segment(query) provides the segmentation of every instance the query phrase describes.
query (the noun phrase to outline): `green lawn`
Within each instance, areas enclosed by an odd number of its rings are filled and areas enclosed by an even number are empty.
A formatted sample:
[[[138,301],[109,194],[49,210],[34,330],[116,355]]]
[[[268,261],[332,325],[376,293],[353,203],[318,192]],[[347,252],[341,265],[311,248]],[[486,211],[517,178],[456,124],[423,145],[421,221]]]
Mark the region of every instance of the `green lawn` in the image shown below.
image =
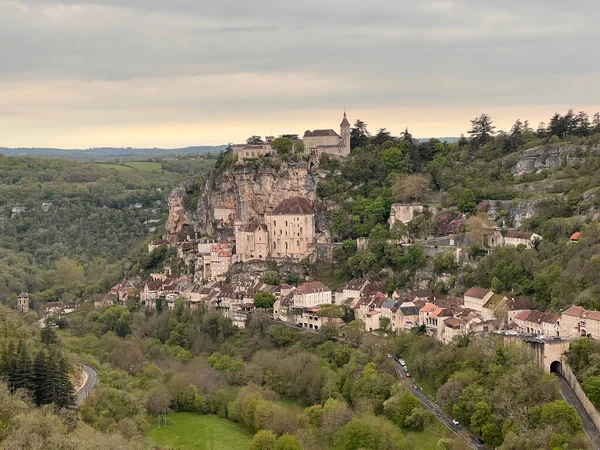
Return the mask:
[[[161,163],[157,162],[139,161],[132,161],[134,162],[130,162],[124,163],[128,166],[142,171],[158,171],[162,170],[162,166]]]
[[[415,431],[411,431],[404,429],[403,432],[406,437],[415,444],[415,450],[426,450],[435,449],[440,438],[452,438],[455,436],[440,422],[436,420],[435,421],[427,425],[423,431],[419,432]]]
[[[173,449],[208,450],[247,450],[253,435],[242,426],[234,422],[211,415],[202,415],[194,413],[173,413],[168,416],[168,427],[157,428],[156,419],[152,418],[147,419],[150,426],[146,434],[155,444]]]

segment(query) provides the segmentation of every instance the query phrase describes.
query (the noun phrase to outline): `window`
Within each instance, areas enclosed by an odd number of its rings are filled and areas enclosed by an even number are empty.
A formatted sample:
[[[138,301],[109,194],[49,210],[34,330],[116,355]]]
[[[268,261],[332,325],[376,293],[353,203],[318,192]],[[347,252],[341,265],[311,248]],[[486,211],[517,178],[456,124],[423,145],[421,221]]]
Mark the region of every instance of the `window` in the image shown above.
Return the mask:
[[[287,227],[288,226],[288,222],[286,220],[285,222],[285,226]]]
[[[285,242],[285,248],[286,252],[288,249],[288,244],[289,243]]]
[[[276,243],[277,242],[273,242],[273,248],[276,249],[277,248]]]
[[[273,222],[274,227],[276,227],[277,223],[276,225],[276,221]]]
[[[296,244],[296,246],[299,247],[300,245],[300,243],[297,239]]]

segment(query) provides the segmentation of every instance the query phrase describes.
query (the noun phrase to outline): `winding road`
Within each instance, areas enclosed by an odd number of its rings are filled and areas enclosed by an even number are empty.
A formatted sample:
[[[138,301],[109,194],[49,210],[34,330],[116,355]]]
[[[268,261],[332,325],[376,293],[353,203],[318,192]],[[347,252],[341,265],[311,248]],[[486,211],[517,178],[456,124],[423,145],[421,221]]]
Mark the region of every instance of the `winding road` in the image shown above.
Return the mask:
[[[87,377],[86,381],[82,387],[76,392],[76,403],[77,407],[81,406],[84,400],[92,389],[99,383],[98,373],[94,368],[84,363],[81,363],[84,372],[86,373]]]
[[[401,382],[421,403],[428,410],[441,422],[456,435],[467,443],[473,450],[484,450],[488,449],[485,445],[477,443],[476,437],[465,428],[459,425],[454,424],[451,417],[446,414],[441,408],[419,389],[414,389],[415,383],[409,378],[407,378],[399,363],[397,363],[396,372],[398,377]]]

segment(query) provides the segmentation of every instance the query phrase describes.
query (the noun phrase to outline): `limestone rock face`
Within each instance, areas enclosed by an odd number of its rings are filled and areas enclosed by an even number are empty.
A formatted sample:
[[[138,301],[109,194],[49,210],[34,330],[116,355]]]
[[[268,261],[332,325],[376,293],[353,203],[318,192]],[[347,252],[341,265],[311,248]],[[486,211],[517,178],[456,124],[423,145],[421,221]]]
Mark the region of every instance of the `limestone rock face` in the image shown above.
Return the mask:
[[[166,238],[170,243],[175,244],[177,241],[177,234],[183,229],[184,225],[191,225],[191,222],[183,206],[183,198],[185,194],[185,187],[181,185],[174,188],[169,195],[168,199],[169,213],[165,226],[166,230]]]
[[[545,146],[537,147],[523,151],[519,157],[512,171],[513,175],[520,175],[539,172],[546,169],[549,169],[563,165],[570,166],[582,161],[585,157],[600,154],[600,146],[583,147],[570,144],[561,144],[559,145]]]
[[[265,213],[287,198],[301,196],[314,203],[315,197],[316,182],[314,174],[309,170],[307,162],[302,161],[298,163],[282,163],[277,167],[252,164],[236,165],[220,173],[212,173],[207,179],[203,187],[196,211],[186,212],[183,207],[184,185],[176,187],[169,196],[169,218],[167,222],[167,236],[173,236],[180,231],[185,224],[189,225],[198,232],[205,232],[212,236],[218,235],[222,230],[217,228],[214,213],[215,206],[228,203],[236,206],[236,219],[245,222],[255,217],[262,219]]]

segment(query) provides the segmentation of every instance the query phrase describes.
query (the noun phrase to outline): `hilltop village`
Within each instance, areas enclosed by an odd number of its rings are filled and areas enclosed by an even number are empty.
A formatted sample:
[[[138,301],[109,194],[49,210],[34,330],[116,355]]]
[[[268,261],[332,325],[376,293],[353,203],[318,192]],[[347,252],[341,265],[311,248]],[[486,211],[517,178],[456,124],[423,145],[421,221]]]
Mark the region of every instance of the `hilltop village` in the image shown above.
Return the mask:
[[[501,330],[552,338],[575,338],[588,335],[600,339],[600,313],[574,306],[557,315],[536,310],[531,298],[474,286],[461,295],[434,291],[422,283],[403,289],[390,289],[385,282],[367,277],[355,278],[337,290],[305,274],[302,266],[322,259],[332,262],[332,255],[343,243],[333,242],[328,230],[317,227],[318,219],[312,193],[295,189],[284,190],[276,204],[252,195],[242,196],[241,189],[218,189],[204,194],[208,210],[205,230],[197,220],[191,228],[189,218],[183,216],[180,196],[171,195],[169,223],[174,224],[164,237],[148,244],[149,254],[165,246],[177,252],[175,260],[185,269],[175,274],[171,265],[166,265],[163,273],[153,273],[145,280],[124,280],[104,295],[95,295],[93,299],[97,307],[105,307],[116,303],[125,304],[130,297],[139,295],[140,303],[149,311],[172,308],[179,302],[185,302],[192,310],[200,307],[219,311],[240,327],[244,327],[250,315],[256,310],[255,299],[262,293],[268,293],[274,320],[294,326],[316,331],[331,327],[342,333],[349,319],[356,319],[366,332],[387,331],[397,333],[419,327],[447,344],[461,337]],[[512,247],[535,248],[543,238],[540,234],[501,227],[487,217],[482,219],[477,232],[459,233],[450,226],[446,235],[413,239],[406,233],[388,239],[387,243],[404,251],[417,243],[428,258],[442,255],[454,265],[469,263],[473,245],[477,244],[490,255],[497,248]],[[323,157],[341,161],[350,154],[350,125],[344,112],[339,134],[333,129],[306,131],[302,140],[292,136],[293,148],[299,148],[307,170],[304,177],[323,178],[328,171],[318,166]],[[255,136],[246,144],[234,145],[231,150],[234,160],[233,170],[241,171],[276,154],[277,138],[269,136],[263,141]],[[392,204],[389,211],[389,228],[406,230],[437,206],[413,201]],[[358,248],[368,248],[370,239],[367,235],[356,240]],[[283,266],[289,275],[285,283],[276,271]],[[576,232],[566,245],[575,245],[582,234]],[[436,277],[443,284],[451,275],[442,273]],[[465,216],[455,216],[453,222],[465,223]],[[293,180],[296,185],[306,184],[305,180]]]

